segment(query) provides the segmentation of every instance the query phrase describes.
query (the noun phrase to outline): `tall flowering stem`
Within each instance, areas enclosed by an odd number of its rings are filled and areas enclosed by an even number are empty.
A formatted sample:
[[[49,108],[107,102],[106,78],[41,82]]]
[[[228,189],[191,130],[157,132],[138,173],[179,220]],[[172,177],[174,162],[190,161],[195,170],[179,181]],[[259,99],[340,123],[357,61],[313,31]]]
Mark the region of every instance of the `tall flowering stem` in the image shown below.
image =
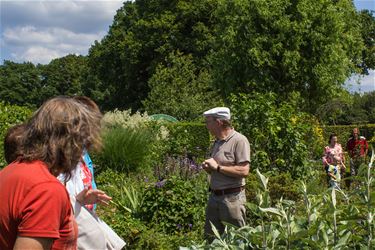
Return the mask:
[[[371,186],[373,181],[373,177],[371,176],[371,172],[375,158],[374,150],[372,147],[372,155],[370,161],[368,165],[366,183],[366,187],[367,195],[366,193],[367,208],[368,216],[367,214],[368,234],[368,241],[367,246],[368,244],[368,249],[372,249],[373,230],[373,222],[374,214],[372,210],[371,209]]]

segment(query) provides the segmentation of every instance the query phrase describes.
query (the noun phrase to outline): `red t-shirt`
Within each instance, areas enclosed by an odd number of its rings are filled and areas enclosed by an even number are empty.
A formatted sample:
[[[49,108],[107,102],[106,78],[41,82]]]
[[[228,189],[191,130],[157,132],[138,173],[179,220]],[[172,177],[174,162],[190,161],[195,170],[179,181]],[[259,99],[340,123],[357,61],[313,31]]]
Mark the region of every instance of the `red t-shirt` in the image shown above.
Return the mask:
[[[347,149],[349,154],[351,158],[361,157],[365,156],[365,153],[368,148],[368,144],[365,138],[361,136],[360,137],[357,141],[353,137],[348,140],[347,145]]]
[[[18,236],[40,238],[55,238],[52,249],[77,249],[77,239],[78,229],[73,214],[68,194],[65,188],[48,170],[47,166],[42,161],[35,161],[30,163],[21,163],[15,162],[9,165],[0,171],[0,199],[1,203],[0,210],[0,249],[12,249]]]

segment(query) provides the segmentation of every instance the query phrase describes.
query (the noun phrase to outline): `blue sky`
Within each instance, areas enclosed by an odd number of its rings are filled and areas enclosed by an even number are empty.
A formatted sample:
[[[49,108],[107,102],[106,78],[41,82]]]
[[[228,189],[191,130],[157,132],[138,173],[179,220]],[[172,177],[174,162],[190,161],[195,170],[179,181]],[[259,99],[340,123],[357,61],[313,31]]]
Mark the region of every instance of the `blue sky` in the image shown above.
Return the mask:
[[[48,64],[54,58],[62,57],[68,54],[76,54],[87,55],[88,50],[95,40],[101,40],[103,36],[107,33],[109,27],[112,23],[116,10],[122,6],[123,0],[78,0],[74,1],[70,0],[0,0],[0,64],[5,60],[9,60],[17,62],[30,61],[36,63]],[[375,91],[375,71],[371,71],[368,76],[354,76],[349,79],[346,84],[347,88],[353,91]],[[357,10],[368,9],[375,11],[375,0],[353,0]]]

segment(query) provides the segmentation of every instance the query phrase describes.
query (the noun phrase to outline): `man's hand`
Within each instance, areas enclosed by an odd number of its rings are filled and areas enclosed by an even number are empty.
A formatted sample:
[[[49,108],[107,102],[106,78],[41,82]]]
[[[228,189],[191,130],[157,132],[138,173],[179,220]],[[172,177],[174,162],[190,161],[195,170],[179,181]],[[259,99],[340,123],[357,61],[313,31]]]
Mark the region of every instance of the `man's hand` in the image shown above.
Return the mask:
[[[213,158],[210,158],[206,160],[203,163],[203,170],[204,168],[207,172],[206,167],[210,172],[213,171],[217,171],[217,169],[219,165]]]
[[[108,205],[110,203],[109,202],[112,198],[107,195],[106,194],[105,192],[97,189],[90,189],[85,188],[84,190],[79,193],[76,197],[77,202],[78,201],[83,205],[90,204],[94,204],[96,203],[104,205]]]

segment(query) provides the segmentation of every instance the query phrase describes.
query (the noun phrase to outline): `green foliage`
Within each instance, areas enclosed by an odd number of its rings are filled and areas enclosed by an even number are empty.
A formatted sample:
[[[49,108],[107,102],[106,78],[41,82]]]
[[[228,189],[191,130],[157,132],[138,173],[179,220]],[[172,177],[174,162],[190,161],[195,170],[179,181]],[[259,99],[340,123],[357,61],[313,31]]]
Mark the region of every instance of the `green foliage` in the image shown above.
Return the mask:
[[[152,121],[147,114],[136,113],[131,115],[130,110],[124,111],[115,110],[115,111],[106,113],[103,119],[104,130],[103,141],[104,146],[102,152],[94,157],[99,169],[100,170],[107,167],[123,171],[136,171],[140,170],[144,171],[151,170],[153,167],[162,165],[165,160],[169,157],[174,157],[185,156],[197,160],[203,160],[209,147],[209,133],[203,124],[197,123],[184,123],[180,122],[174,123],[159,121]]]
[[[202,160],[206,157],[210,144],[210,137],[209,133],[204,124],[198,123],[170,123],[165,125],[169,132],[168,141],[169,147],[168,154],[172,156],[181,156],[185,155],[189,157]]]
[[[184,55],[180,52],[170,53],[164,64],[159,64],[149,82],[150,91],[148,97],[143,103],[148,113],[162,113],[171,115],[181,120],[193,120],[200,116],[209,107],[220,106],[220,99],[218,94],[210,88],[210,74],[205,70],[199,70],[193,60],[192,55]]]
[[[139,218],[132,216],[136,214],[123,209],[123,206],[128,204],[126,196],[123,191],[123,188],[131,188],[141,194],[144,187],[142,182],[135,175],[130,178],[126,177],[125,173],[120,172],[107,168],[101,172],[95,178],[98,188],[104,191],[113,198],[109,206],[97,206],[97,214],[117,232],[116,233],[126,241],[128,245],[132,245],[142,231],[147,230],[147,226],[138,219]]]
[[[75,95],[82,95],[82,85],[84,73],[87,69],[87,58],[83,56],[67,55],[67,56],[59,58],[53,60],[47,65],[40,66],[42,70],[42,75],[43,77],[41,82],[42,86],[45,86],[43,90],[46,96],[50,97],[58,95],[66,95],[70,96]]]
[[[99,168],[108,167],[119,171],[128,173],[133,172],[150,170],[150,167],[147,161],[147,156],[155,137],[148,128],[141,128],[135,129],[129,128],[117,127],[105,131],[103,135],[103,149],[97,157],[96,160],[100,160]]]
[[[128,128],[143,128],[147,126],[147,125],[151,120],[147,113],[142,113],[138,112],[132,113],[131,109],[125,110],[121,110],[115,109],[115,110],[107,112],[105,114],[102,120],[102,123],[105,128],[119,127]]]
[[[362,94],[357,93],[351,94],[344,94],[339,98],[333,99],[322,105],[321,105],[317,111],[317,114],[322,122],[328,125],[341,125],[356,124],[375,123],[375,91]]]
[[[270,91],[275,92],[281,101],[288,100],[290,93],[299,92],[302,98],[300,105],[305,110],[314,112],[317,107],[336,95],[344,82],[357,69],[357,65],[360,61],[361,53],[364,48],[360,33],[356,12],[351,0],[336,1],[324,0],[316,0],[312,5],[310,0],[304,0],[292,1],[288,0],[254,1],[237,0],[233,1],[219,1],[217,9],[213,14],[218,17],[219,24],[215,27],[215,41],[210,59],[212,66],[213,80],[216,86],[221,89],[224,97],[232,93],[250,93],[254,91],[261,93]]]
[[[3,154],[3,147],[4,137],[9,127],[19,124],[26,121],[31,115],[32,111],[32,110],[26,107],[24,107],[16,105],[10,105],[0,101],[0,146],[1,150],[0,159],[0,168],[1,168],[7,165]]]
[[[211,0],[200,0],[188,1],[184,0],[174,1],[153,1],[132,1],[125,2],[123,7],[118,10],[108,33],[100,42],[96,42],[89,52],[89,64],[92,70],[103,84],[102,91],[108,90],[107,98],[109,99],[107,109],[120,108],[131,108],[137,111],[141,106],[141,101],[146,99],[149,92],[148,82],[155,72],[159,64],[165,61],[169,54],[174,51],[180,51],[187,55],[191,54],[196,65],[203,65],[203,59],[209,49],[213,23],[216,19],[211,14],[216,2]]]
[[[349,92],[343,92],[341,96],[329,100],[318,108],[316,112],[316,115],[322,123],[327,124],[337,125],[338,124],[345,124],[345,121],[343,121],[343,117],[345,117],[353,103],[353,95],[349,94]]]
[[[202,240],[202,233],[204,217],[204,208],[206,197],[205,195],[195,198],[190,196],[201,192],[193,191],[193,187],[197,189],[206,183],[205,178],[198,174],[197,170],[189,171],[188,176],[184,175],[179,176],[177,170],[165,177],[178,179],[179,186],[171,189],[175,194],[168,193],[168,197],[176,198],[168,201],[169,204],[183,204],[187,207],[183,208],[189,215],[194,211],[198,211],[193,218],[198,221],[194,221],[191,226],[182,224],[180,229],[175,225],[173,229],[169,233],[165,233],[160,226],[149,221],[142,219],[141,215],[145,214],[150,215],[155,212],[153,207],[151,210],[146,210],[144,205],[140,206],[142,213],[134,213],[124,209],[124,205],[128,204],[127,207],[130,207],[128,198],[133,195],[128,196],[124,192],[124,188],[130,190],[145,202],[148,196],[151,200],[147,204],[156,201],[158,197],[149,197],[149,195],[144,196],[144,191],[149,192],[149,189],[156,188],[155,185],[161,182],[154,183],[152,177],[148,178],[144,176],[134,175],[128,177],[123,173],[108,169],[99,174],[96,179],[97,184],[100,189],[105,191],[108,195],[112,196],[113,200],[109,206],[104,207],[98,206],[97,211],[98,215],[112,227],[127,243],[127,249],[175,249],[180,245],[188,245],[193,240]],[[195,201],[189,204],[184,202],[186,192],[191,192],[192,194],[187,196]],[[172,207],[172,205],[162,208],[164,203],[160,203],[161,210],[163,210],[165,215],[168,208]],[[153,194],[162,195],[161,189],[159,189]],[[179,166],[187,169],[190,165],[184,164]],[[182,180],[192,182],[189,184],[182,184]],[[178,214],[175,216],[181,215],[181,208],[177,208]],[[181,190],[184,186],[188,187],[190,190]],[[181,217],[180,224],[184,217]],[[163,200],[167,200],[166,196]],[[204,191],[208,190],[205,187]],[[171,211],[171,216],[174,216]]]
[[[163,232],[169,233],[178,232],[187,232],[203,227],[204,217],[204,209],[207,198],[207,185],[202,181],[204,176],[195,175],[190,180],[182,179],[181,177],[172,175],[168,178],[151,185],[146,189],[144,198],[142,218],[143,219]]]
[[[292,179],[291,174],[287,172],[276,175],[269,176],[269,194],[272,201],[276,201],[282,198],[288,200],[299,201],[301,197],[301,191],[298,186],[298,181]],[[261,187],[259,185],[260,183],[254,170],[247,176],[246,181],[246,194],[248,202],[256,202],[257,196],[257,189]],[[248,217],[252,217],[250,212]]]
[[[130,172],[145,171],[151,171],[152,167],[160,162],[161,155],[165,153],[163,144],[168,134],[159,123],[151,120],[147,114],[138,112],[131,114],[131,110],[120,111],[116,109],[105,114],[102,120],[103,128],[103,149],[99,154],[94,156],[95,160],[99,166],[99,171],[105,168],[111,168],[120,171]]]
[[[374,237],[375,227],[373,215],[375,211],[374,188],[374,178],[373,165],[375,158],[374,152],[368,167],[363,168],[363,175],[357,178],[363,183],[358,189],[348,192],[342,190],[328,189],[323,192],[316,192],[310,188],[316,189],[320,187],[308,185],[304,182],[300,183],[299,187],[304,197],[303,203],[280,199],[274,206],[270,202],[270,196],[269,179],[257,171],[258,180],[260,184],[257,193],[257,203],[249,203],[248,206],[252,213],[258,216],[258,220],[254,223],[237,229],[229,225],[223,235],[216,235],[216,239],[210,244],[205,243],[198,243],[184,249],[302,249],[373,249],[375,241]]]
[[[248,137],[251,145],[252,157],[252,167],[257,168],[264,172],[272,171],[275,172],[289,172],[294,178],[304,176],[307,172],[306,163],[310,150],[307,145],[315,145],[318,141],[318,135],[315,134],[312,119],[309,115],[301,112],[293,105],[293,100],[289,103],[279,103],[275,94],[270,93],[266,94],[252,94],[254,95],[239,94],[231,97],[231,105],[236,129]]]
[[[27,63],[16,63],[9,61],[4,61],[4,65],[0,65],[0,100],[7,100],[9,103],[18,105],[29,106],[33,106],[38,103],[41,99],[40,95],[41,89],[40,69],[29,62]]]
[[[343,149],[346,147],[346,144],[348,140],[351,136],[353,128],[354,128],[358,127],[360,131],[360,135],[363,136],[369,141],[374,138],[375,138],[375,124],[368,124],[364,125],[345,125],[329,126],[325,126],[323,130],[323,134],[325,139],[325,142],[328,146],[328,140],[331,133],[334,133],[338,135],[338,142],[342,145]]]
[[[363,10],[359,13],[359,17],[361,28],[361,32],[362,38],[364,42],[365,48],[362,53],[362,61],[360,65],[360,66],[362,70],[361,74],[368,74],[368,70],[371,69],[375,69],[375,16],[373,11],[372,13],[368,10]]]
[[[375,123],[375,91],[374,91],[362,94],[355,93],[353,96],[353,103],[348,110],[342,117],[343,122],[339,123],[342,124],[347,124],[370,123]]]
[[[86,95],[90,97],[94,100],[100,100],[101,96],[96,94],[98,92],[92,89],[97,82],[94,76],[89,75],[87,64],[87,58],[83,56],[67,55],[67,56],[55,59],[46,65],[35,65],[29,62],[17,63],[6,61],[0,67],[0,99],[5,100],[12,104],[35,107],[41,105],[47,99],[59,95]],[[91,87],[87,86],[89,83]]]

